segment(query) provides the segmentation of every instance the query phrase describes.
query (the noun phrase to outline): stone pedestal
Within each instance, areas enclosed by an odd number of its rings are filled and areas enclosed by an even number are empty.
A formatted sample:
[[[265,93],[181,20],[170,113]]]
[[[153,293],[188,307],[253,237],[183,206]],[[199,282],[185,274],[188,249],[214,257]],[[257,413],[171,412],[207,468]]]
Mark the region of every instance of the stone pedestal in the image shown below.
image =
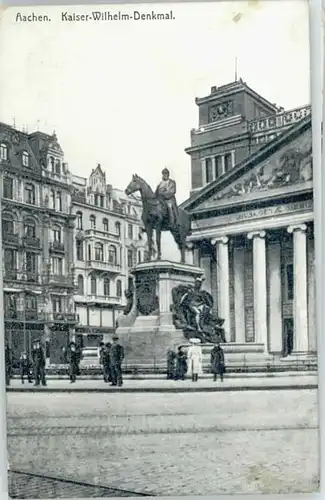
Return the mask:
[[[185,341],[182,330],[177,330],[173,324],[172,305],[172,289],[176,286],[182,284],[194,284],[195,278],[203,276],[203,272],[200,268],[187,264],[182,264],[169,261],[156,261],[138,264],[131,272],[134,277],[135,289],[132,309],[128,315],[120,318],[118,327],[116,331],[125,350],[125,359],[124,364],[126,369],[145,370],[149,371],[166,367],[166,357],[168,349],[174,349]]]

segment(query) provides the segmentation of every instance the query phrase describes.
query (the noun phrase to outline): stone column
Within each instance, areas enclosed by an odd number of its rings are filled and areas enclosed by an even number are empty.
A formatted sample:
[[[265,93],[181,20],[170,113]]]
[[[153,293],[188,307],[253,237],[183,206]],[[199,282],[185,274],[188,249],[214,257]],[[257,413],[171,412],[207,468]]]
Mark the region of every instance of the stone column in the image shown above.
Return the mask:
[[[223,154],[221,157],[221,174],[222,176],[225,172],[225,157]]]
[[[213,180],[215,180],[217,176],[216,168],[217,164],[216,162],[216,158],[214,155],[212,158],[212,172]]]
[[[293,305],[294,327],[294,353],[308,353],[308,329],[307,306],[307,263],[306,240],[306,232],[307,226],[304,224],[294,226],[289,226],[287,231],[293,235],[293,260],[294,282],[294,298]]]
[[[211,243],[216,246],[217,273],[218,285],[218,316],[224,319],[224,328],[227,341],[230,339],[230,306],[229,283],[229,265],[228,242],[228,237],[214,238]]]
[[[317,349],[317,339],[316,304],[316,299],[315,276],[315,257],[314,240],[309,238],[308,259],[308,268],[307,272],[308,278],[308,318],[309,340],[309,350],[314,353]]]
[[[256,232],[252,232],[247,235],[249,239],[253,240],[253,281],[254,291],[253,289],[254,297],[254,322],[255,342],[263,344],[266,349],[267,343],[267,300],[266,277],[266,266],[265,243],[265,231]]]
[[[245,254],[243,248],[238,248],[234,247],[233,261],[234,271],[234,299],[235,321],[235,341],[239,343],[245,343],[245,305],[244,301],[245,297],[244,292],[244,268],[245,264],[244,262]]]
[[[194,265],[194,244],[191,242],[186,245],[186,254],[185,259],[187,264],[192,265]]]
[[[269,322],[268,324],[270,340],[270,351],[272,352],[281,353],[283,348],[283,337],[282,329],[283,331],[282,318],[282,294],[281,271],[281,245],[279,241],[269,242],[268,253],[268,264],[269,292],[268,296],[269,304]]]
[[[207,183],[206,166],[206,160],[204,159],[201,160],[202,176],[202,184],[204,187]]]

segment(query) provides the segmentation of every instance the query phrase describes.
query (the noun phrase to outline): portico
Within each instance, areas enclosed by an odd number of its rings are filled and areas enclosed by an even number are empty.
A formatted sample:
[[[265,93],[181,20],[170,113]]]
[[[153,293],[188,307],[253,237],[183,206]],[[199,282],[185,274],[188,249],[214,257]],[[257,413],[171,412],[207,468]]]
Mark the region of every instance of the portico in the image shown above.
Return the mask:
[[[315,324],[315,283],[314,268],[315,252],[314,237],[310,118],[292,128],[273,141],[265,148],[235,167],[232,172],[226,173],[182,205],[192,214],[192,233],[189,239],[192,254],[189,258],[189,263],[197,263],[204,271],[206,279],[203,285],[213,296],[218,315],[224,318],[227,342],[238,344],[243,351],[251,352],[254,345],[259,345],[266,358],[272,356],[285,362],[293,358],[305,359],[315,356],[317,347]]]

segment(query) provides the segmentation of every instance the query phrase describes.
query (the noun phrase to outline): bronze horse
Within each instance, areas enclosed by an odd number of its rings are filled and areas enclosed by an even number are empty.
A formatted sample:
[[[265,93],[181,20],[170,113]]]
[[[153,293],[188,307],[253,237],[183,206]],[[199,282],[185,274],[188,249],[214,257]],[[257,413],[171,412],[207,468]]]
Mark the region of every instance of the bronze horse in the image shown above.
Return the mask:
[[[176,243],[181,254],[181,263],[185,263],[186,239],[190,232],[191,227],[189,215],[182,209],[178,207],[178,218],[176,226],[172,228],[169,222],[167,207],[164,204],[155,194],[147,182],[136,174],[133,174],[132,179],[124,192],[128,195],[139,191],[141,196],[143,209],[142,215],[142,219],[147,236],[148,242],[148,256],[147,260],[150,261],[153,253],[153,230],[156,230],[157,260],[161,260],[161,231],[170,231],[173,236]]]

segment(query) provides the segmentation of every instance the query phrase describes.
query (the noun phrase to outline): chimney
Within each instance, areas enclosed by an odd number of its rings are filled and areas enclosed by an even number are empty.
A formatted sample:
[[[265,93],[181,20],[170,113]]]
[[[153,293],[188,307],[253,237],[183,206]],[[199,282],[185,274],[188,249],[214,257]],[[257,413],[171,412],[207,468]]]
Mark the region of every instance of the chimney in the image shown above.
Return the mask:
[[[217,86],[212,86],[211,89],[211,94],[214,93],[218,92],[217,91]]]

